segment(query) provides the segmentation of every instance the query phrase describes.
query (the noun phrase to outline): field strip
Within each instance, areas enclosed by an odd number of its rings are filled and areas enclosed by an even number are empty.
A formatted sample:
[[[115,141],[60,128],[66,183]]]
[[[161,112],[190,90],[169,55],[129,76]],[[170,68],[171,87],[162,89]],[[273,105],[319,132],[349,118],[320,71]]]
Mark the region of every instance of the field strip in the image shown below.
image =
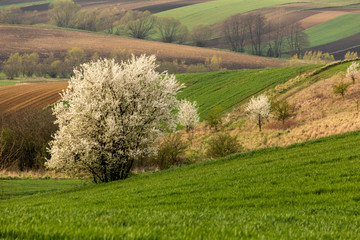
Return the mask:
[[[304,32],[308,34],[311,47],[322,45],[336,41],[342,39],[349,37],[360,32],[360,14],[356,13],[346,14],[331,20],[315,26],[305,30]]]
[[[318,25],[344,15],[347,14],[348,14],[348,12],[342,11],[325,11],[308,17],[298,22],[302,25],[303,29],[307,29],[312,27],[316,25]]]
[[[200,23],[205,24],[213,24],[222,21],[228,17],[238,13],[242,13],[257,9],[264,8],[277,5],[298,2],[295,0],[269,0],[265,1],[243,0],[215,0],[217,1],[212,1],[188,6],[158,13],[157,15],[168,15],[173,16],[178,19],[190,29],[195,25]]]
[[[0,87],[0,113],[4,113],[30,107],[38,109],[41,109],[56,102],[60,97],[59,93],[67,87],[67,82],[52,82],[50,83],[39,83],[25,84],[10,86]]]

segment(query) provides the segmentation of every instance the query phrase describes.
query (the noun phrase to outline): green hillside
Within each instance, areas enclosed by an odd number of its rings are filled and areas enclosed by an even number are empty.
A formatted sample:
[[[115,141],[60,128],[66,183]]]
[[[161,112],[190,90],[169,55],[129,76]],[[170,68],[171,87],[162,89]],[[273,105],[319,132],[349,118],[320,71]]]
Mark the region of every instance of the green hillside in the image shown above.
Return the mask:
[[[304,32],[308,34],[309,39],[311,47],[313,47],[325,44],[349,37],[360,32],[360,14],[347,14],[321,24],[317,25],[306,30]]]
[[[0,238],[9,239],[244,239],[360,239],[360,212],[359,208],[360,194],[360,151],[359,147],[360,131],[343,135],[312,141],[283,148],[272,148],[241,154],[226,158],[154,173],[148,173],[122,181],[87,187],[80,189],[32,196],[0,201]]]
[[[185,98],[192,101],[196,101],[199,108],[199,112],[201,119],[205,119],[209,111],[218,106],[221,106],[224,111],[229,111],[232,107],[237,106],[243,101],[255,94],[268,89],[278,84],[293,78],[302,73],[315,68],[315,66],[308,65],[310,66],[302,66],[268,69],[246,70],[229,71],[189,74],[181,74],[176,76],[176,79],[188,86],[181,91],[178,95],[181,98]]]

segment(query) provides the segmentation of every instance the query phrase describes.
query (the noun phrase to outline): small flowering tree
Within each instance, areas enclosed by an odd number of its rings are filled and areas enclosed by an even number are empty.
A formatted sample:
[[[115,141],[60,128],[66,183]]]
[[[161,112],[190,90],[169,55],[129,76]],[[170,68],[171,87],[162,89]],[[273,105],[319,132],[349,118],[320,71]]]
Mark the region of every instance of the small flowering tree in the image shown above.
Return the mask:
[[[354,85],[355,83],[355,82],[357,71],[358,66],[359,68],[359,63],[354,62],[347,68],[347,72],[346,76],[352,79],[353,83]]]
[[[268,119],[270,113],[271,107],[270,101],[269,101],[268,97],[264,95],[261,95],[257,97],[252,97],[250,101],[245,110],[247,110],[246,111],[250,117],[250,119],[256,121],[260,132],[264,121]]]
[[[179,107],[178,120],[180,124],[186,127],[186,132],[189,133],[199,122],[199,116],[197,112],[196,102],[191,103],[191,102],[186,100],[182,100],[180,103]]]
[[[174,96],[182,86],[176,81],[174,76],[155,72],[156,65],[154,56],[147,57],[143,56],[137,58],[132,55],[132,59],[119,65],[113,60],[101,60],[81,65],[80,70],[75,70],[75,75],[71,79],[68,87],[62,94],[62,101],[54,106],[54,112],[59,129],[50,144],[51,158],[47,160],[46,164],[49,168],[66,171],[73,174],[80,173],[88,173],[92,175],[95,182],[106,182],[126,178],[130,171],[136,159],[145,155],[155,154],[156,150],[153,146],[154,140],[168,129],[175,126],[176,117],[174,111],[180,102]]]

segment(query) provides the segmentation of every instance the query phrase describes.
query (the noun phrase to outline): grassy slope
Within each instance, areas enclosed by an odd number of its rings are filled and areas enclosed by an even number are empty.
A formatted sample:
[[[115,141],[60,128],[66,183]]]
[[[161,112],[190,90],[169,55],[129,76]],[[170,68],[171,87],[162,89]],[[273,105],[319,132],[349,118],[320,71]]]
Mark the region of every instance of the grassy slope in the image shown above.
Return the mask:
[[[83,186],[89,182],[83,180],[65,179],[26,179],[0,178],[0,200],[5,199],[24,196],[29,195],[40,193],[51,192],[55,191],[71,189]]]
[[[313,47],[325,44],[332,42],[351,36],[360,32],[360,14],[347,14],[321,24],[317,25],[304,31],[308,34],[311,47]]]
[[[245,238],[286,239],[360,239],[360,212],[359,208],[360,194],[360,151],[358,147],[360,132],[327,138],[283,148],[266,149],[238,155],[223,159],[161,172],[144,174],[124,181],[90,187],[59,193],[54,193],[0,201],[0,238],[55,239],[69,238],[73,239],[96,238],[108,239],[112,238],[125,239],[237,239]]]
[[[298,67],[293,67],[253,70],[243,70],[205,73],[185,74],[177,75],[176,79],[188,86],[177,96],[193,101],[196,101],[199,108],[199,112],[201,119],[205,119],[210,110],[217,106],[221,106],[224,111],[228,111],[233,107],[238,105],[242,101],[251,96],[255,93],[266,90],[275,85],[290,79],[307,70],[313,69],[315,66],[302,66]]]

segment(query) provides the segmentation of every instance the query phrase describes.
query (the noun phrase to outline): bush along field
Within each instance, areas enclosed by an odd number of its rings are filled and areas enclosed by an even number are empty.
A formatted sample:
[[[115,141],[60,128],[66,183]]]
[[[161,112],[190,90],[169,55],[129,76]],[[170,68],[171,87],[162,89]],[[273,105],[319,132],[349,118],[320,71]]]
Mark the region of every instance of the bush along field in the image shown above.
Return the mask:
[[[237,239],[241,238],[264,239],[340,239],[358,239],[360,235],[359,203],[360,199],[360,168],[358,143],[360,139],[359,131],[280,148],[270,148],[231,156],[226,158],[154,173],[145,173],[127,180],[55,193],[50,193],[0,201],[0,237],[8,239],[133,239]]]

